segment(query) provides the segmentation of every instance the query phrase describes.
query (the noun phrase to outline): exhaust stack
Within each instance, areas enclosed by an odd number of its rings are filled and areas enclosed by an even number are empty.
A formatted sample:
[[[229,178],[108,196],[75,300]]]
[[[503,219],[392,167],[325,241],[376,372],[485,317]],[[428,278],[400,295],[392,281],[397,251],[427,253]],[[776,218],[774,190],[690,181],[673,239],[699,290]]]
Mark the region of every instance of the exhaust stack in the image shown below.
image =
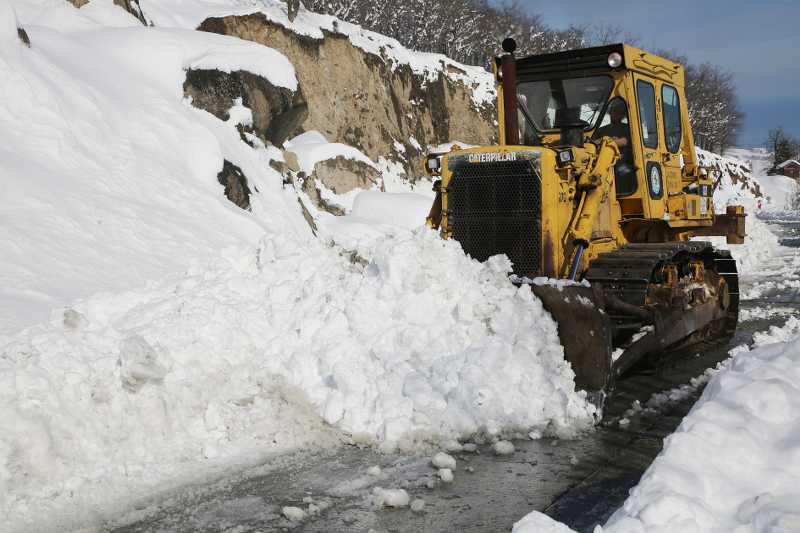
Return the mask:
[[[502,43],[502,47],[506,54],[501,59],[501,74],[503,94],[503,101],[505,132],[505,145],[519,145],[519,133],[517,109],[517,87],[516,62],[513,54],[516,49],[516,43],[513,38],[508,37]]]

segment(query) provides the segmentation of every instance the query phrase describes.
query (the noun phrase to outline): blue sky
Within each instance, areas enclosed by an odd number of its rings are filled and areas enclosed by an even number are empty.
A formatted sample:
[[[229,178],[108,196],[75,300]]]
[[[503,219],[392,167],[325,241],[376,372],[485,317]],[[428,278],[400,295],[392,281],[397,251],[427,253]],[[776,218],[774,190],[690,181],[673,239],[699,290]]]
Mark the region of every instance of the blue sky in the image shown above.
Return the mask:
[[[663,0],[659,1],[635,0],[521,0],[520,5],[534,13],[542,14],[545,22],[554,27],[565,27],[571,24],[588,24],[597,23],[618,26],[638,38],[638,46],[647,49],[669,49],[687,56],[694,64],[708,61],[734,72],[741,106],[747,116],[739,143],[742,147],[762,145],[769,129],[780,125],[800,138],[800,0]]]

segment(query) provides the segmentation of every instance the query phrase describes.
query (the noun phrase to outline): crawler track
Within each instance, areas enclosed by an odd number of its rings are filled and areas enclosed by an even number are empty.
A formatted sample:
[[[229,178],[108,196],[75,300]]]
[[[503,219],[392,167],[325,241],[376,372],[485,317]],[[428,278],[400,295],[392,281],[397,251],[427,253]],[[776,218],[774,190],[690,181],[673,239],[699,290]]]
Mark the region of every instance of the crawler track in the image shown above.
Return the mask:
[[[687,304],[668,301],[654,289],[665,283],[663,272],[664,266],[673,265],[681,276],[687,274],[691,261],[700,261],[715,279],[723,278],[725,290],[724,303],[719,305],[724,309],[712,323],[698,331],[692,331],[688,323],[684,334],[666,344],[657,337],[663,333],[657,329],[651,336],[656,336],[649,349],[640,350],[621,362],[625,367],[617,370],[618,374],[629,368],[640,358],[651,358],[658,359],[674,351],[688,349],[705,350],[728,342],[735,332],[738,317],[739,301],[739,284],[735,261],[727,250],[715,250],[710,242],[698,241],[683,242],[630,244],[601,255],[592,262],[585,276],[601,292],[609,310],[614,347],[621,346],[636,332],[652,321],[654,314],[659,312],[668,317],[665,311],[671,308],[681,311]],[[693,307],[686,312],[693,313],[697,308]],[[719,294],[714,298],[724,298]]]

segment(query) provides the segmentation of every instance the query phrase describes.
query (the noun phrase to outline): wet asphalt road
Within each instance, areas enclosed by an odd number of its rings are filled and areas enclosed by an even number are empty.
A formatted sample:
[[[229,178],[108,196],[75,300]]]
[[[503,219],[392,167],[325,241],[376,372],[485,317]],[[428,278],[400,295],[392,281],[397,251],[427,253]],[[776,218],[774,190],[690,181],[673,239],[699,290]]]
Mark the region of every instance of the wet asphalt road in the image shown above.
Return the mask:
[[[693,379],[726,358],[728,347],[719,347],[700,354],[686,353],[660,368],[642,369],[620,381],[613,396],[607,401],[603,422],[592,431],[574,440],[539,439],[514,441],[516,452],[507,456],[496,457],[487,446],[479,446],[478,453],[454,453],[459,465],[452,484],[437,481],[428,453],[423,457],[383,454],[349,445],[333,450],[300,452],[202,487],[190,487],[172,497],[131,514],[108,527],[116,533],[189,532],[216,532],[247,533],[280,531],[333,533],[402,532],[509,532],[513,524],[531,510],[539,510],[581,532],[591,532],[595,524],[602,523],[618,508],[660,450],[663,438],[673,432],[701,392],[702,387],[686,387]],[[731,346],[750,342],[753,333],[784,322],[789,315],[800,311],[800,296],[797,289],[763,290],[758,299],[741,302],[743,317]],[[372,488],[404,487],[412,497],[425,500],[424,512],[376,508],[372,502]],[[774,222],[787,246],[800,246],[800,218],[784,216]],[[291,522],[281,515],[283,505],[308,509],[310,503],[320,510],[299,522]],[[658,403],[652,394],[684,386],[672,401]],[[630,412],[634,401],[646,406],[649,399],[653,408]],[[367,475],[367,468],[379,464],[383,470],[379,476]],[[772,307],[776,312],[760,319],[758,310]]]

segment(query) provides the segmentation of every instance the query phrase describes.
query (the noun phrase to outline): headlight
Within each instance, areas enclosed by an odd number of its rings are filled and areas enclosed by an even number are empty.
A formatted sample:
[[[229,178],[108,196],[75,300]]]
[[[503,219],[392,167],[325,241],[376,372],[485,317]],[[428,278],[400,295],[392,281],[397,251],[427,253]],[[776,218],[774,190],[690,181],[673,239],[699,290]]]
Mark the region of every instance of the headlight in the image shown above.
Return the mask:
[[[430,175],[439,175],[441,168],[441,156],[428,156],[425,161],[425,168],[426,172]]]
[[[558,158],[560,163],[562,164],[566,164],[570,163],[573,159],[573,155],[571,150],[563,150],[559,152],[558,153]]]
[[[622,63],[622,56],[618,52],[614,52],[609,55],[607,60],[608,64],[611,68],[615,68],[619,67]]]

